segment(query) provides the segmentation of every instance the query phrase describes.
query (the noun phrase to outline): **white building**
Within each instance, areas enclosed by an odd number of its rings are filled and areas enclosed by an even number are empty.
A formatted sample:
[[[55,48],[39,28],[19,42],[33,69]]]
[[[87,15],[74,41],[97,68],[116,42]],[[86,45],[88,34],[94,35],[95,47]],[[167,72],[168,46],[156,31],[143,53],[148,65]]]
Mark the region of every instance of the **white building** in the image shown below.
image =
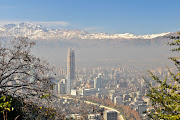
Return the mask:
[[[75,95],[77,95],[77,91],[74,89],[71,90],[71,95],[77,96]]]

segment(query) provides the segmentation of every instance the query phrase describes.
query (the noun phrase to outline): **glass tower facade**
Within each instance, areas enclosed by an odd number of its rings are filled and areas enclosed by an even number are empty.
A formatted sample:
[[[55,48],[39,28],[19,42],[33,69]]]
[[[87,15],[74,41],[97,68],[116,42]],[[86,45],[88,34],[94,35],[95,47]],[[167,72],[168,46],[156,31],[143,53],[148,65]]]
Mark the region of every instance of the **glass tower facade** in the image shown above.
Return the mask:
[[[75,56],[74,49],[70,48],[68,49],[67,62],[67,76],[66,80],[67,78],[66,85],[66,94],[71,94],[71,87],[73,83],[73,81],[75,77]]]

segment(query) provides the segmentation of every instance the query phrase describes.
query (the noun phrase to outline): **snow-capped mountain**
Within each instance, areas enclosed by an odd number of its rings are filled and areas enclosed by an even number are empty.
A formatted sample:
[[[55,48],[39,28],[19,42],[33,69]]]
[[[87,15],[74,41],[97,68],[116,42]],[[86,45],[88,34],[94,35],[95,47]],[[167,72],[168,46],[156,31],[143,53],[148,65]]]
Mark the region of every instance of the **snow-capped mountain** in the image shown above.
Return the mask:
[[[3,37],[7,36],[11,36],[15,37],[22,36],[27,37],[30,39],[39,40],[37,39],[46,40],[59,40],[64,39],[69,40],[73,39],[88,40],[124,40],[129,39],[127,40],[136,39],[152,39],[165,36],[170,34],[170,32],[162,33],[158,34],[144,35],[136,35],[128,33],[122,34],[116,34],[98,33],[89,33],[85,31],[77,30],[67,30],[51,29],[47,29],[47,28],[40,25],[25,22],[25,23],[16,24],[12,24],[4,25],[4,26],[0,28],[0,36],[4,36]]]

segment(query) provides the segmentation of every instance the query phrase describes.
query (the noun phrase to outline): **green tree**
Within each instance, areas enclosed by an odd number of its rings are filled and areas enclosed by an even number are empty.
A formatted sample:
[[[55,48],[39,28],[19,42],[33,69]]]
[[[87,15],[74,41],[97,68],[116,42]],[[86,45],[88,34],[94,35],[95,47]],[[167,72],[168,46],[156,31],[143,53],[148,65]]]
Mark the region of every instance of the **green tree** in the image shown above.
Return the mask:
[[[173,73],[169,68],[167,68],[170,75],[168,76],[163,80],[162,80],[151,72],[152,71],[148,71],[153,80],[157,83],[158,86],[153,86],[144,78],[148,85],[148,92],[147,96],[150,100],[154,109],[150,111],[146,111],[149,113],[147,113],[150,118],[157,120],[161,119],[170,120],[179,120],[180,118],[180,56],[176,57],[170,57],[169,59],[173,61],[177,68],[177,71]],[[167,44],[174,47],[170,50],[173,52],[179,53],[180,49],[180,41],[179,32],[177,36],[169,36],[170,40],[175,40]]]

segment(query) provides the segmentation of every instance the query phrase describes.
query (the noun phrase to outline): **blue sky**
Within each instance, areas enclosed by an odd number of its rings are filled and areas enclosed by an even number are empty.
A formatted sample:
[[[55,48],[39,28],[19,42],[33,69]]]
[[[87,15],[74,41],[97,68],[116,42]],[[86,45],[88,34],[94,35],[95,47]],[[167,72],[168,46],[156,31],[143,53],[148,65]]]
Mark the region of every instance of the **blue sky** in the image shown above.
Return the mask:
[[[29,22],[33,22],[39,24],[45,25],[47,27],[65,29],[76,29],[85,30],[91,32],[105,32],[114,34],[117,33],[131,33],[139,35],[140,34],[149,34],[167,32],[174,32],[180,30],[180,17],[179,13],[180,9],[180,0],[0,0],[0,25],[8,23]]]

